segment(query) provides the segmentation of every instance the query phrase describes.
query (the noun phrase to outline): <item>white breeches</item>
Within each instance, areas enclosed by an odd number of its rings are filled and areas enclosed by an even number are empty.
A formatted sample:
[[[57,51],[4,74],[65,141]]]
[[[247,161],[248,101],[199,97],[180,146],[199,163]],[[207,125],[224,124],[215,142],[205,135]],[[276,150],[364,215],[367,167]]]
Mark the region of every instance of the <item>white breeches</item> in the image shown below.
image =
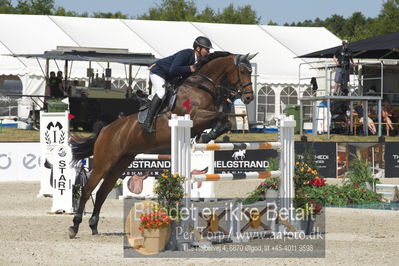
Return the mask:
[[[150,72],[150,77],[152,84],[152,96],[156,94],[157,94],[160,99],[161,99],[164,97],[165,93],[165,86],[164,88],[165,81],[163,78],[155,74],[151,73]]]

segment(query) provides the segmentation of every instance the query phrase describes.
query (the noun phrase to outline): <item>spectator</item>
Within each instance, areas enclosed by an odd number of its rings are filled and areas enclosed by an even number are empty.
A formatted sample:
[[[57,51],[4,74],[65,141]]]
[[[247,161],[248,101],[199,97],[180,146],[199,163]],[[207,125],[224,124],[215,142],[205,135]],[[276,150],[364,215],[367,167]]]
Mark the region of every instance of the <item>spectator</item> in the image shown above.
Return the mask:
[[[57,77],[56,76],[54,71],[51,71],[50,74],[49,80],[50,96],[53,97],[58,98],[62,98],[63,96],[63,91],[61,90],[59,81]]]
[[[62,94],[61,98],[62,97],[65,95],[65,88],[63,80],[63,73],[62,71],[58,71],[57,73],[57,77],[56,77],[59,88]]]
[[[383,120],[386,124],[386,135],[389,136],[390,136],[390,130],[392,130],[394,129],[392,123],[392,121],[390,117],[392,117],[392,108],[389,101],[385,100],[383,104],[382,113]]]
[[[355,107],[354,110],[358,115],[359,119],[359,123],[363,125],[364,121],[364,116],[363,105],[363,101],[362,104]],[[377,131],[373,120],[369,117],[370,113],[370,111],[369,110],[367,118],[367,122],[368,128],[373,135],[375,135]]]

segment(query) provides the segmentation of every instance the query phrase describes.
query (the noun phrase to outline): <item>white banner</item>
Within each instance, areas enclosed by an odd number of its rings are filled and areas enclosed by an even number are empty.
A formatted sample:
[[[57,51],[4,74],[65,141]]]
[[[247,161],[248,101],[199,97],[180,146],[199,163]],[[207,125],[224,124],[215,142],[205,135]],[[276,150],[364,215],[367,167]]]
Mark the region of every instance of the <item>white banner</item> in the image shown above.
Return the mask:
[[[0,143],[0,181],[39,181],[41,174],[41,168],[40,143],[32,143],[23,142],[19,143]]]
[[[49,194],[53,195],[53,202],[52,211],[55,212],[62,211],[69,212],[73,212],[72,203],[72,191],[75,178],[75,170],[70,167],[70,163],[72,158],[71,150],[68,144],[69,136],[69,129],[68,112],[50,113],[41,112],[41,117],[40,121],[41,125],[40,136],[40,141],[42,145],[43,171],[39,195],[44,195]]]

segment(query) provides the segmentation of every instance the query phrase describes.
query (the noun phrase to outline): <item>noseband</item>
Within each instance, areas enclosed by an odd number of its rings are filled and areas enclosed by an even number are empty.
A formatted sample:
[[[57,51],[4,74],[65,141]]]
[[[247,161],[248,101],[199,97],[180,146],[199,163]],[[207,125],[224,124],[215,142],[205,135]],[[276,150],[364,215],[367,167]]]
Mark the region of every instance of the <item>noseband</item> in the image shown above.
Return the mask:
[[[251,81],[243,84],[242,83],[239,72],[238,67],[239,66],[236,66],[238,81],[233,85],[237,88],[236,95],[248,94],[252,94],[254,93],[253,90],[249,91],[246,92],[244,89],[245,88],[252,85],[253,83]]]

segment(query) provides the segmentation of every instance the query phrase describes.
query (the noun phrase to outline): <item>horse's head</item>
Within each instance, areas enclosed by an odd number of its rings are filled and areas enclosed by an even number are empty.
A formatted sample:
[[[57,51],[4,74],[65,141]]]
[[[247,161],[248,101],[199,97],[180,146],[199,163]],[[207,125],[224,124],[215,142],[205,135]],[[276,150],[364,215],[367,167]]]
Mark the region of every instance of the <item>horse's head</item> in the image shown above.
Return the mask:
[[[235,55],[234,58],[235,71],[232,71],[230,75],[228,76],[229,82],[235,86],[237,95],[239,95],[243,103],[246,104],[250,103],[254,98],[254,94],[251,80],[252,68],[250,60],[258,54],[246,55]]]

